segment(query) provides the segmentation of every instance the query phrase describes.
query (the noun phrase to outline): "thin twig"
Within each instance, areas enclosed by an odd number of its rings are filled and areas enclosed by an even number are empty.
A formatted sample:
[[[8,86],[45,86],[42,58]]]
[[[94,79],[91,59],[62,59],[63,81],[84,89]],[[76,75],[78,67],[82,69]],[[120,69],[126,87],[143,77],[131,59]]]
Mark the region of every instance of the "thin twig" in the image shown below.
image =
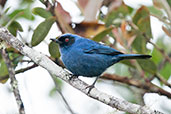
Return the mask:
[[[166,54],[164,50],[159,48],[158,46],[149,40],[147,41],[154,46],[166,59],[170,64],[171,62],[171,61],[170,57]]]
[[[65,20],[61,17],[61,13],[60,15],[57,9],[56,10],[58,3],[57,5],[57,1],[55,0],[54,3],[51,4],[48,0],[47,1],[43,3],[45,4],[47,10],[51,12],[52,14],[56,19],[56,21],[55,21],[59,29],[62,33],[66,33],[71,32],[69,33],[74,33],[74,32],[71,28],[69,24],[65,22]]]
[[[159,16],[153,14],[149,14],[152,16],[156,18],[164,23],[168,25],[171,25],[171,23],[166,21],[166,20]]]
[[[60,7],[60,5],[58,1],[56,0],[55,1],[53,9],[54,7],[53,12],[53,13],[56,19],[56,23],[63,34],[64,33],[74,33],[74,32],[70,25],[69,24],[71,23],[66,22],[65,18],[67,17],[63,18],[65,17],[61,16],[61,11],[60,13],[58,7]]]
[[[59,93],[63,100],[67,108],[70,112],[71,114],[75,114],[70,106],[62,93],[57,82],[56,81],[56,77],[52,75],[54,83],[55,83],[55,87],[58,93]]]
[[[1,54],[7,66],[10,79],[11,79],[11,82],[10,82],[14,95],[18,106],[19,112],[21,114],[25,114],[24,106],[22,101],[21,98],[18,88],[17,79],[16,81],[15,75],[15,71],[11,61],[10,60],[8,55],[5,50],[6,49],[1,49]]]
[[[22,73],[33,68],[37,67],[38,65],[34,63],[34,64],[28,67],[24,68],[22,68],[16,71],[16,74]]]
[[[27,62],[25,63],[30,63],[34,61],[28,60],[22,60],[20,62],[22,63]],[[17,58],[17,57],[16,56],[16,58]]]
[[[162,78],[164,76],[162,76],[158,73],[154,75],[157,79],[161,81],[162,83],[171,88],[171,84],[166,81],[166,80]]]
[[[75,113],[74,113],[67,101],[64,96],[60,90],[57,90],[60,95],[62,98],[64,102],[67,107],[67,108],[70,112],[72,114],[77,114]],[[55,84],[56,84],[56,83],[55,82]]]
[[[150,82],[146,82],[144,83],[138,80],[127,78],[129,77],[124,76],[120,76],[113,74],[105,74],[100,78],[107,79],[120,82],[133,86],[138,87],[136,88],[140,88],[146,90],[147,92],[151,92],[160,94],[169,97],[167,98],[171,98],[171,93],[166,91],[163,89],[157,86]]]
[[[54,13],[55,9],[54,11],[55,5],[54,3],[53,5],[47,0],[46,5],[46,9],[51,12],[54,17],[55,15],[55,11]],[[62,33],[65,33],[65,31],[62,27],[60,23],[56,20],[57,21],[55,21],[59,29]]]
[[[171,22],[171,9],[167,1],[168,0],[161,0],[161,4],[163,4],[163,8],[164,8],[168,16],[169,21]]]
[[[34,64],[25,68],[22,68],[16,71],[15,70],[15,74],[17,74],[22,73],[33,68],[37,67],[38,65],[37,66],[34,62]],[[5,80],[7,80],[9,77],[9,75],[4,75],[6,76],[0,77],[0,81]]]

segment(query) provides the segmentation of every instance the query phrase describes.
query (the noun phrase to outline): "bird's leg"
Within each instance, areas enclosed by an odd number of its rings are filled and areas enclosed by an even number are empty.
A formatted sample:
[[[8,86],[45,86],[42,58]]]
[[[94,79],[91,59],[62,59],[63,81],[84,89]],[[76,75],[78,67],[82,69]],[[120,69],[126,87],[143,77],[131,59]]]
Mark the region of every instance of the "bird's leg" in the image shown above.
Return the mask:
[[[89,88],[88,93],[87,93],[88,95],[93,88],[94,88],[95,84],[97,81],[99,77],[100,76],[97,76],[94,82],[92,82],[94,83],[86,87],[86,89]]]

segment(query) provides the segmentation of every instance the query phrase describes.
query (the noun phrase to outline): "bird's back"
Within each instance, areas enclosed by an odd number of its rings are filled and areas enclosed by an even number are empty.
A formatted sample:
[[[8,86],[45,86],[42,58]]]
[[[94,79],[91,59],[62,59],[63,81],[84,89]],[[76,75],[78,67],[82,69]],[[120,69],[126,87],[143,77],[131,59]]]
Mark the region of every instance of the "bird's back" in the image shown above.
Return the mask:
[[[67,68],[68,69],[75,75],[80,75],[90,77],[94,76],[98,76],[106,70],[106,68],[112,65],[113,64],[112,61],[113,56],[109,55],[100,54],[94,53],[86,53],[85,51],[92,48],[92,47],[100,45],[102,45],[87,39],[79,39],[76,43],[78,44],[76,45],[72,45],[72,47],[68,48],[67,51],[63,52],[62,59],[62,60],[64,64]]]

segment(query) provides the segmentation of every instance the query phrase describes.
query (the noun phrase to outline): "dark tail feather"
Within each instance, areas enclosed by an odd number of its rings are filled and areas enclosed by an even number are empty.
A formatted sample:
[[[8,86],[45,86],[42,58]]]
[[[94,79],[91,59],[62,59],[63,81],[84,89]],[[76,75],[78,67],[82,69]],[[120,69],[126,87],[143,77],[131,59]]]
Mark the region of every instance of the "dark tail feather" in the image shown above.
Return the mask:
[[[121,54],[118,56],[122,59],[147,59],[153,57],[151,55],[147,55],[139,54]]]

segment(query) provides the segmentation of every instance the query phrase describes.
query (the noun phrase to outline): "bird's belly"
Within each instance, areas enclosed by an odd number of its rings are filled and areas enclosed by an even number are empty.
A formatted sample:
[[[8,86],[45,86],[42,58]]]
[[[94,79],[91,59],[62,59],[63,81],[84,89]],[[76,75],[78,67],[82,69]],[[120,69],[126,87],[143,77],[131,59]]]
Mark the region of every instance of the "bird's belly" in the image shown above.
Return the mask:
[[[106,69],[107,68],[112,65],[110,60],[106,55],[105,57],[103,56],[97,55],[93,56],[89,54],[84,54],[84,56],[80,55],[81,54],[76,54],[76,56],[71,56],[67,55],[62,57],[62,60],[67,69],[71,71],[74,75],[78,76],[93,77],[101,75]]]

